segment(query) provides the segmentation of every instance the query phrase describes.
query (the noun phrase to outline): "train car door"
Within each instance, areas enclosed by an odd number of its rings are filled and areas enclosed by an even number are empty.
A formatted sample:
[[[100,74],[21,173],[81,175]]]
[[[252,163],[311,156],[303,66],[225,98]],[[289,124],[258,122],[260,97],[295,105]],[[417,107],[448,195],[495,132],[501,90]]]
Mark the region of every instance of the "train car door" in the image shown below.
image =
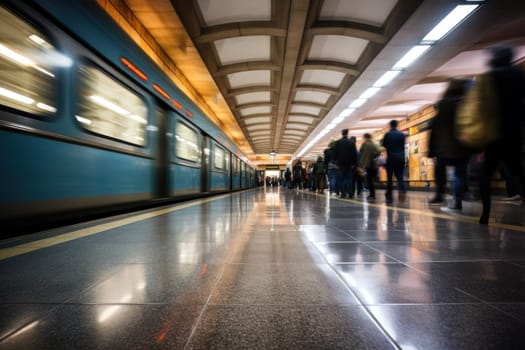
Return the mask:
[[[155,188],[157,197],[168,197],[169,193],[168,174],[168,130],[167,111],[160,106],[156,106],[155,111],[158,128],[157,135],[158,135],[157,146],[157,162],[156,167],[157,171],[156,178],[156,188]]]
[[[211,146],[211,142],[209,138],[204,134],[202,134],[201,141],[201,148],[202,152],[201,163],[201,193],[205,193],[210,191],[210,173],[211,169],[210,162]]]
[[[229,166],[229,173],[228,171],[229,179],[229,183],[228,190],[231,191],[232,191],[233,187],[233,154],[229,152],[228,160]]]

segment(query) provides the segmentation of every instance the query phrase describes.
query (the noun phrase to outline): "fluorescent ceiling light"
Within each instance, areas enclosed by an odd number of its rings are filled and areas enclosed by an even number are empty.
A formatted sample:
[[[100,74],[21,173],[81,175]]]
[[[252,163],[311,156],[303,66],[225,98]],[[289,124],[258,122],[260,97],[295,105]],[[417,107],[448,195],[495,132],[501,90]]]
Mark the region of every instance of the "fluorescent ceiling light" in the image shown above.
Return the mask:
[[[455,26],[474,11],[480,5],[459,5],[453,10],[439,23],[423,38],[422,42],[434,42],[439,40],[452,30]]]
[[[368,99],[365,99],[359,98],[355,100],[348,106],[351,108],[357,108],[363,105],[367,100]]]
[[[345,119],[344,117],[340,116],[337,117],[331,122],[337,125],[338,124]]]
[[[338,115],[341,117],[345,118],[351,115],[355,110],[354,108],[348,108],[344,110]]]
[[[403,69],[407,67],[428,50],[431,46],[432,45],[416,45],[409,50],[393,67],[393,69]]]
[[[371,87],[364,91],[359,98],[360,99],[367,99],[371,97],[377,93],[380,89],[381,88],[375,87]]]
[[[373,85],[375,87],[383,87],[393,80],[401,71],[399,70],[395,70],[393,71],[388,71],[383,74]]]

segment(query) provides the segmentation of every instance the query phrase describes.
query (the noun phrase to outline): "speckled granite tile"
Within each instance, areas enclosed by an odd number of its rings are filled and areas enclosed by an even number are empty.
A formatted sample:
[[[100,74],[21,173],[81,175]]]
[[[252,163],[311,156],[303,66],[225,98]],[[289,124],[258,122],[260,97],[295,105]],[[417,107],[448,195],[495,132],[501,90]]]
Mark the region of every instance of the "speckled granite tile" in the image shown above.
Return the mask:
[[[339,230],[327,230],[327,231],[320,229],[316,231],[312,229],[313,230],[302,231],[302,235],[309,241],[314,242],[319,242],[342,241],[356,241],[355,237],[347,233],[343,232]]]
[[[283,304],[287,305],[310,304],[356,304],[357,301],[331,268],[325,264],[233,264],[226,268],[222,278],[210,301],[215,304]]]
[[[509,261],[509,263],[512,263],[523,268],[525,268],[525,260],[511,260],[513,261]]]
[[[371,319],[361,307],[319,306],[286,307],[280,306],[248,306],[235,305],[231,306],[210,306],[206,311],[189,345],[189,349],[248,349],[252,350],[295,349],[324,349],[328,350],[349,349],[394,349],[393,346],[374,324]]]
[[[377,250],[371,248],[365,244],[358,242],[330,242],[328,243],[316,243],[316,246],[324,257],[329,263],[356,263],[371,262],[369,263],[378,262],[390,262],[395,260]]]
[[[309,240],[280,241],[273,241],[266,242],[258,240],[248,240],[238,244],[230,259],[230,263],[324,263],[324,261],[315,248]]]
[[[472,260],[488,259],[511,260],[522,257],[525,250],[525,246],[524,242],[510,246],[502,247],[499,242],[495,241],[448,240],[448,241],[402,243],[398,242],[369,242],[368,245],[385,253],[403,262],[412,262],[461,260],[465,261]]]
[[[192,304],[204,304],[212,291],[224,267],[223,265],[203,264],[172,264],[168,262],[154,264],[127,264],[119,265],[114,274],[82,294],[72,299],[72,302],[93,303],[169,303]]]
[[[374,264],[348,264],[334,265],[334,267],[352,290],[359,296],[362,302],[369,305],[391,303],[418,303],[422,304],[443,303],[450,303],[479,302],[479,301],[460,292],[445,283],[441,284],[441,280],[430,274],[421,273],[402,264],[394,263]]]
[[[15,333],[22,328],[40,320],[53,310],[59,306],[59,304],[20,304],[0,304],[0,339],[3,339],[10,335]]]
[[[403,349],[419,349],[432,350],[455,349],[485,349],[489,350],[514,349],[523,349],[525,344],[525,324],[510,317],[501,312],[483,304],[453,304],[449,305],[394,305],[370,306],[369,308],[376,319]]]
[[[103,263],[99,263],[91,265],[81,264],[69,264],[59,256],[56,260],[62,260],[61,264],[52,261],[52,255],[43,260],[37,258],[38,254],[32,255],[27,254],[0,262],[0,301],[4,303],[60,303],[74,297],[83,291],[104,280],[116,270],[115,266]],[[51,261],[49,266],[41,262],[47,260]],[[14,267],[17,262],[21,262],[19,267]],[[34,261],[30,257],[35,257]]]
[[[259,244],[276,242],[277,243],[281,242],[290,244],[296,242],[300,243],[303,242],[316,242],[339,241],[356,241],[350,235],[339,230],[325,231],[321,225],[315,225],[320,228],[318,230],[296,231],[262,231],[248,232],[243,234],[243,238],[246,239],[254,240]]]
[[[519,320],[520,320],[525,323],[525,303],[492,303],[491,306],[501,310],[506,313]]]
[[[476,261],[474,262],[451,262],[415,263],[410,265],[421,271],[432,274],[437,282],[442,285],[447,285],[474,296],[488,302],[525,302],[525,269],[510,263],[498,261]]]
[[[416,237],[412,235],[409,231],[405,230],[391,230],[387,229],[383,230],[373,230],[369,229],[363,230],[354,229],[348,230],[348,228],[345,232],[356,239],[363,242],[386,241],[401,241],[401,242],[414,240],[414,238],[418,240],[423,240],[430,239],[427,237]]]
[[[122,350],[137,349],[183,349],[191,332],[192,326],[196,321],[202,306],[160,305],[142,305],[108,304],[106,305],[64,305],[50,313],[47,317],[23,329],[0,342],[0,349],[52,349],[56,350],[63,349],[87,350],[100,349]]]
[[[69,255],[69,264],[91,264],[101,261],[113,264],[144,264],[167,263],[173,264],[182,263],[223,263],[226,259],[226,254],[227,244],[206,243],[194,242],[159,242],[158,239],[153,239],[149,242],[134,243],[126,242],[111,241],[86,243],[80,242],[74,242],[61,253],[62,256]]]

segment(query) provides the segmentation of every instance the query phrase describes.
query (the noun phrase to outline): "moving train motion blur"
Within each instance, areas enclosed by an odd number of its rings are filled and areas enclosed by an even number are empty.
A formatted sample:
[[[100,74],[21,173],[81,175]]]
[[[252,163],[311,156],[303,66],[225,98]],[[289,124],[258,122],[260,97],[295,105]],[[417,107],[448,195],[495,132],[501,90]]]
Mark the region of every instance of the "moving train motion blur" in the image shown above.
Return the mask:
[[[249,188],[255,185],[255,170],[247,164],[246,159],[222,131],[206,117],[118,27],[91,1],[68,2],[68,6],[61,6],[61,1],[48,0],[35,2],[6,1],[0,7],[0,64],[3,72],[0,87],[0,146],[2,169],[0,176],[0,221],[4,230],[12,225],[52,221],[58,218],[78,216],[191,198]]]

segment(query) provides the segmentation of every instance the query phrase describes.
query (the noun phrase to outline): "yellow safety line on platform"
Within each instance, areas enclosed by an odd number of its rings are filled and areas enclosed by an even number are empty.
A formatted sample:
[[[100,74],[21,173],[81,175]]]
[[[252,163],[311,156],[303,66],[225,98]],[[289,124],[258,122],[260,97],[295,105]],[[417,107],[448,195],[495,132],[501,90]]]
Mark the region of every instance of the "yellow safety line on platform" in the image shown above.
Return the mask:
[[[467,216],[460,214],[458,216],[443,214],[425,210],[405,208],[386,205],[387,209],[392,210],[400,211],[402,212],[419,214],[431,217],[439,218],[456,221],[478,224],[479,226],[478,217]],[[488,226],[498,228],[509,229],[517,231],[525,232],[525,226],[521,226],[501,223],[489,223]],[[330,198],[347,202],[351,202],[357,204],[361,204],[365,203],[369,206],[380,208],[385,207],[385,203],[381,204],[359,201],[360,200],[341,198]]]
[[[52,237],[38,240],[31,242],[18,245],[10,248],[0,249],[0,260],[2,260],[19,255],[70,241],[99,233],[150,218],[166,214],[175,211],[197,205],[199,205],[216,200],[230,196],[230,194],[210,198],[193,201],[189,203],[177,205],[173,207],[162,209],[146,213],[132,216],[128,218],[120,219],[109,223],[101,224],[91,227],[77,230]]]

